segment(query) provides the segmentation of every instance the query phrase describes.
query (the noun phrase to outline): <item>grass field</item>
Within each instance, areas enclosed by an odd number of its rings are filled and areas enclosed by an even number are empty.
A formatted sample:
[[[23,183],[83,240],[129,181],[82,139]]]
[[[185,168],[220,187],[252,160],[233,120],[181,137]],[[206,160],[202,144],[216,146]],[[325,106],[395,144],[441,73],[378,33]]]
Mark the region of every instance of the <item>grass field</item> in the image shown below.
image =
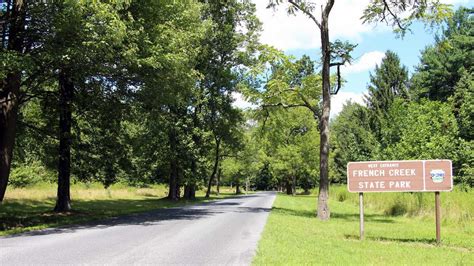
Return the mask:
[[[331,214],[331,221],[323,222],[315,218],[316,196],[290,196],[279,194],[274,204],[253,262],[256,265],[297,265],[320,264],[343,265],[349,264],[412,265],[422,264],[470,265],[474,265],[474,221],[472,211],[474,207],[474,191],[468,192],[455,191],[441,194],[441,202],[445,216],[441,227],[442,244],[438,247],[435,242],[435,223],[431,205],[434,205],[434,197],[431,193],[420,196],[408,193],[372,194],[366,196],[364,200],[368,208],[365,209],[365,241],[359,241],[359,218],[357,194],[344,194],[345,187],[335,187],[332,191],[332,197],[330,202]],[[420,204],[417,212],[412,205]],[[389,215],[393,208],[400,209]],[[401,203],[404,199],[410,203]]]
[[[149,188],[135,188],[117,184],[105,190],[100,184],[76,184],[71,186],[71,194],[73,211],[65,214],[59,214],[52,212],[55,203],[56,189],[54,185],[44,183],[26,188],[8,189],[4,201],[0,206],[0,235],[5,235],[63,225],[72,224],[101,219],[127,214],[142,212],[160,208],[165,208],[206,201],[204,191],[198,191],[196,201],[181,200],[176,202],[163,199],[167,194],[167,188],[163,186],[153,186]],[[234,195],[234,190],[223,187],[219,196],[212,194],[210,200]]]

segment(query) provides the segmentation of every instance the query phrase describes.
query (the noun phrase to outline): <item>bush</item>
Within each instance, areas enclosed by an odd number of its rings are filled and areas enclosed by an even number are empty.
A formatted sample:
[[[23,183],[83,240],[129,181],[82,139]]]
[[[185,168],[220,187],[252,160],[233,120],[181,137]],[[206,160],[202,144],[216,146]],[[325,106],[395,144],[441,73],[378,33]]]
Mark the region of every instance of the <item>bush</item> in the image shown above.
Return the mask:
[[[337,199],[339,202],[343,202],[346,201],[349,196],[349,192],[345,190],[338,190],[337,192],[336,190],[336,195]]]
[[[474,188],[474,167],[469,166],[471,165],[464,164],[460,172],[459,181],[460,184],[463,189],[463,190],[467,191],[469,187],[470,188]]]
[[[48,171],[45,167],[38,163],[33,163],[28,165],[22,165],[14,167],[11,172],[9,180],[9,185],[16,188],[21,188],[34,185],[43,182],[50,182],[54,181],[54,174],[50,171]]]
[[[397,200],[391,204],[387,206],[384,210],[384,214],[386,215],[395,216],[404,215],[408,213],[408,208],[406,202],[400,200],[400,198],[397,198]]]

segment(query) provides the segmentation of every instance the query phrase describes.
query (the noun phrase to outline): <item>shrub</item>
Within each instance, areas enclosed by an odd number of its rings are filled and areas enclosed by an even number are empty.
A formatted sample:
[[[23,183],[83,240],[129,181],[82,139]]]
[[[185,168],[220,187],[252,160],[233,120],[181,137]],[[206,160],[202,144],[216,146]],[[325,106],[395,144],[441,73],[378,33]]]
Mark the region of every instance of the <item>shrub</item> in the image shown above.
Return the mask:
[[[385,215],[396,216],[403,215],[407,214],[408,210],[407,204],[399,198],[398,198],[391,204],[390,204],[385,208],[384,213]]]
[[[16,188],[21,188],[34,185],[41,182],[50,182],[54,181],[54,174],[39,163],[36,162],[28,165],[23,165],[17,166],[12,169],[11,174],[9,180],[9,185]]]
[[[339,202],[343,202],[346,201],[349,196],[349,192],[345,190],[339,190],[336,192],[337,196],[336,194],[337,199]]]

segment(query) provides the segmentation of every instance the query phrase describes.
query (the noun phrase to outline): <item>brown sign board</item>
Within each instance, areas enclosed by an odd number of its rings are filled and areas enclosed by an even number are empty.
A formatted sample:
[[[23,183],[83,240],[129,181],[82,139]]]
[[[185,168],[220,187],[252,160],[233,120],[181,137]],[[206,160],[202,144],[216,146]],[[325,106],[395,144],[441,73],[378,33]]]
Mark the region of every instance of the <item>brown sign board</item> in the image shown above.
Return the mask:
[[[453,187],[452,162],[449,160],[416,160],[412,161],[383,161],[361,162],[350,162],[347,166],[347,182],[349,192],[418,192],[451,191]]]

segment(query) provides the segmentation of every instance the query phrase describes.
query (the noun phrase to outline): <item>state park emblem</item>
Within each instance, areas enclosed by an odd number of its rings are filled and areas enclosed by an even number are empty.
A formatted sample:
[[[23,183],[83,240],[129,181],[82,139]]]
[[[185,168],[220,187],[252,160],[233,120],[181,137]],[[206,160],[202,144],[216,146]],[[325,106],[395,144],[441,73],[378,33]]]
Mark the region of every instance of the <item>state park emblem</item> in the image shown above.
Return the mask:
[[[445,175],[445,171],[444,171],[441,169],[434,169],[430,171],[431,178],[434,183],[442,183],[444,179]]]

